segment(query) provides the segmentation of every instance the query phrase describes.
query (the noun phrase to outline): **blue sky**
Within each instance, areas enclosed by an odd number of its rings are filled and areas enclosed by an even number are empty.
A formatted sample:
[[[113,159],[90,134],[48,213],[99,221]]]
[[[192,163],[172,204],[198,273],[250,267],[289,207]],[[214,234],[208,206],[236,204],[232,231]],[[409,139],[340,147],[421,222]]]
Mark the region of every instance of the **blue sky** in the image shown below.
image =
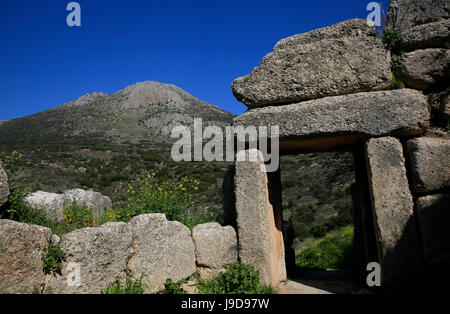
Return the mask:
[[[199,98],[236,114],[244,112],[247,108],[233,97],[230,85],[235,78],[248,74],[273,47],[282,38],[357,17],[367,18],[366,6],[371,1],[353,0],[338,1],[334,0],[296,1],[286,0],[260,1],[248,0],[209,1],[95,0],[78,0],[81,7],[81,27],[68,27],[66,23],[68,0],[0,0],[0,120],[16,118],[42,111],[62,104],[94,91],[112,93],[137,82],[150,80],[174,84]],[[386,9],[388,0],[384,0],[383,5]]]

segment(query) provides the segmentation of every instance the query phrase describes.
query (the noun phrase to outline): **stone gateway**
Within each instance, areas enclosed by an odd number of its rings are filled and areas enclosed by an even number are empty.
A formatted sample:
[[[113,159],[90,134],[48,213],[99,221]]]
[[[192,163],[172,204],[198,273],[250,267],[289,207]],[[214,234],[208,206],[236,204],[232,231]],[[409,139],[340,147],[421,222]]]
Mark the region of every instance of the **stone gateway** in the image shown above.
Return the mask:
[[[351,20],[304,34],[297,35],[281,40],[250,74],[234,81],[232,87],[235,97],[249,107],[248,111],[234,119],[234,125],[279,126],[280,155],[333,151],[350,151],[354,153],[357,184],[354,195],[355,227],[363,237],[359,240],[364,251],[357,255],[364,259],[359,263],[363,274],[371,261],[381,264],[382,289],[389,291],[424,291],[422,284],[447,273],[450,260],[449,233],[450,227],[448,199],[450,195],[450,137],[440,129],[448,127],[448,116],[442,115],[448,105],[449,57],[448,1],[429,1],[429,6],[411,6],[411,0],[391,1],[388,25],[405,33],[405,45],[408,51],[394,67],[389,53],[381,44],[381,39],[375,37],[375,30],[361,20]],[[286,272],[283,255],[289,248],[284,248],[282,229],[281,188],[279,174],[265,174],[260,172],[258,163],[236,162],[234,170],[227,173],[227,192],[234,191],[228,217],[236,217],[240,260],[253,265],[260,271],[264,282],[276,284],[286,279]],[[404,88],[396,89],[391,85],[393,74],[403,80]],[[431,101],[440,103],[431,110]]]

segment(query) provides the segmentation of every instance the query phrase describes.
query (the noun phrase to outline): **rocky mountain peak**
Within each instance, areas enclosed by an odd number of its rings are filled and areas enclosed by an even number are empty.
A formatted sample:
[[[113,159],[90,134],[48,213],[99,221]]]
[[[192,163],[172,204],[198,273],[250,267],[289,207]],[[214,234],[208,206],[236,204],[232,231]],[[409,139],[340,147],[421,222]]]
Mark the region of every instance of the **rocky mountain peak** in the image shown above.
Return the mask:
[[[24,118],[5,121],[0,124],[0,142],[10,142],[80,137],[97,138],[118,141],[131,141],[167,139],[173,127],[180,125],[191,126],[195,118],[201,118],[209,125],[213,124],[222,127],[229,124],[234,116],[214,105],[204,102],[176,86],[152,81],[137,83],[115,93],[107,94],[100,92],[94,92],[62,105]]]

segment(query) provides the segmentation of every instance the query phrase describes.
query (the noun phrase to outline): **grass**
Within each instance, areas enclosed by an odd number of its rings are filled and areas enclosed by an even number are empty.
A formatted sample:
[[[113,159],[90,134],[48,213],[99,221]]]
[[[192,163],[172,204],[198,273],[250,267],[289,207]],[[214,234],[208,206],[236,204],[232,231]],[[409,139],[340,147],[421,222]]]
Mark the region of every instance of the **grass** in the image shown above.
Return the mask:
[[[204,212],[214,220],[221,222],[222,201],[221,182],[228,165],[224,162],[199,162],[193,163],[172,161],[170,156],[171,150],[169,143],[160,143],[156,145],[152,143],[117,144],[105,142],[93,142],[77,140],[67,140],[63,142],[59,141],[35,144],[30,143],[26,144],[0,144],[0,159],[11,181],[20,180],[29,192],[42,191],[60,193],[66,190],[75,188],[92,189],[110,197],[113,202],[125,202],[129,196],[127,192],[129,183],[137,179],[145,171],[156,174],[158,180],[173,183],[181,182],[185,177],[195,179],[199,182],[197,194],[202,197],[201,207]]]
[[[114,220],[127,222],[132,218],[141,214],[156,213],[164,213],[169,221],[178,221],[191,228],[198,224],[211,221],[206,214],[198,210],[199,206],[198,191],[200,182],[194,179],[184,178],[179,182],[170,182],[158,179],[155,173],[145,172],[128,186],[126,201],[117,203],[114,209],[116,211],[111,215],[115,215]]]
[[[56,273],[61,275],[62,267],[62,262],[66,254],[60,248],[59,244],[54,244],[49,238],[48,242],[48,246],[45,253],[42,254],[42,258],[43,270],[45,274],[49,274]]]
[[[260,274],[253,266],[239,263],[231,264],[226,268],[226,272],[219,274],[219,276],[209,281],[199,280],[198,289],[200,294],[274,294],[277,292],[270,286],[265,286],[260,283]]]
[[[302,252],[296,256],[296,263],[300,268],[315,269],[319,269],[323,270],[328,269],[341,269],[350,268],[352,263],[353,249],[354,230],[352,226],[347,226],[327,235],[322,239],[313,244],[310,248]]]
[[[402,48],[403,44],[403,40],[402,35],[394,31],[387,29],[386,29],[383,34],[382,40],[384,45],[387,51],[388,49],[391,53],[392,60],[393,62],[397,62],[399,61],[399,57],[405,53]]]
[[[283,201],[283,219],[292,222],[297,241],[301,242],[310,237],[321,238],[326,234],[342,227],[353,223],[353,207],[351,195],[351,185],[354,181],[354,174],[353,158],[350,153],[334,153],[301,154],[296,156],[281,156],[282,197]]]
[[[25,199],[28,191],[24,184],[12,183],[11,188],[11,194],[7,203],[0,213],[0,217],[24,223],[43,226],[51,229],[54,234],[62,235],[71,231],[88,227],[96,227],[108,222],[127,222],[135,216],[152,213],[164,213],[169,221],[180,221],[191,229],[201,223],[212,221],[212,217],[207,215],[198,204],[201,199],[198,195],[200,181],[185,178],[180,182],[170,182],[160,179],[154,174],[146,172],[131,182],[128,187],[126,201],[119,201],[114,203],[112,208],[105,208],[105,217],[94,217],[92,210],[86,206],[72,202],[65,207],[62,221],[48,218],[43,211],[32,209]]]
[[[143,294],[148,290],[148,286],[141,281],[146,277],[143,273],[139,279],[133,280],[130,275],[127,274],[126,278],[124,282],[118,277],[113,283],[108,284],[106,288],[101,290],[101,294],[130,294],[134,295]]]
[[[165,289],[160,293],[163,294],[187,294],[187,290],[186,292],[182,287],[184,283],[185,284],[188,282],[185,280],[181,280],[177,282],[172,281],[171,279],[167,279],[167,280],[164,285]]]

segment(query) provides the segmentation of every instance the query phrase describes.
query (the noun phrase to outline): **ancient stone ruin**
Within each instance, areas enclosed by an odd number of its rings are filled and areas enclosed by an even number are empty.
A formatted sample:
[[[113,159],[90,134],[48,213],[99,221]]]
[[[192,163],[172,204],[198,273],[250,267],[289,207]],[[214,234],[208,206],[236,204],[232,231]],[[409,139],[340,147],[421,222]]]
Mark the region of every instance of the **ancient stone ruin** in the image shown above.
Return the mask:
[[[356,19],[281,40],[249,75],[235,80],[232,85],[234,95],[250,109],[234,120],[234,126],[279,126],[280,153],[284,155],[314,152],[353,151],[356,183],[353,194],[356,246],[360,251],[359,272],[364,276],[368,262],[379,262],[382,270],[382,288],[392,292],[415,287],[423,280],[441,276],[450,263],[450,137],[440,129],[447,128],[450,115],[449,88],[449,18],[448,1],[420,1],[428,4],[416,7],[408,0],[391,1],[387,26],[403,34],[403,48],[405,52],[395,63],[372,27],[363,20]],[[276,285],[287,278],[283,232],[281,169],[275,172],[264,172],[265,163],[262,155],[255,148],[241,152],[245,156],[256,155],[256,161],[237,161],[224,178],[224,200],[226,227],[213,223],[196,226],[192,232],[181,223],[168,221],[163,214],[140,215],[125,223],[108,223],[99,227],[76,230],[58,238],[47,228],[0,219],[0,293],[31,293],[36,286],[41,291],[51,286],[54,293],[97,293],[109,283],[130,273],[135,279],[145,273],[144,283],[154,292],[161,290],[166,279],[178,280],[188,278],[197,272],[204,278],[210,278],[223,271],[225,266],[238,261],[255,266],[260,272],[263,283]],[[41,256],[50,241],[59,243],[66,255],[61,274],[44,274]],[[73,191],[60,195],[51,195],[48,216],[59,218],[58,206],[77,199],[81,192]],[[0,206],[7,202],[9,191],[6,175],[0,164]],[[81,265],[81,285],[69,285],[75,264]],[[92,194],[92,202],[100,205],[97,209],[99,216],[111,200]],[[38,206],[41,193],[29,196],[29,202]],[[404,85],[394,90],[393,74]]]
[[[125,279],[127,273],[135,278],[145,274],[143,281],[148,287],[150,292],[157,292],[162,290],[167,279],[178,280],[189,278],[198,271],[205,279],[216,275],[228,265],[237,262],[237,245],[236,234],[233,228],[211,223],[197,226],[192,235],[187,227],[178,222],[169,222],[163,214],[149,214],[135,217],[128,223],[109,222],[99,227],[81,229],[65,234],[60,239],[48,228],[20,223],[8,220],[0,220],[0,293],[32,293],[37,287],[41,292],[50,287],[55,294],[97,294],[117,278]],[[43,270],[42,255],[48,246],[49,241],[58,242],[66,255],[62,265],[61,274],[46,274]],[[76,276],[74,265],[78,265],[79,269],[80,283],[76,282]]]
[[[443,272],[450,263],[450,208],[448,204],[450,187],[450,137],[435,127],[448,126],[449,94],[449,30],[448,1],[433,1],[433,6],[416,8],[408,21],[400,23],[400,16],[409,16],[408,1],[391,1],[390,22],[394,29],[405,34],[403,46],[406,52],[395,64],[373,29],[363,20],[356,19],[281,40],[249,75],[235,80],[232,85],[234,95],[250,109],[234,120],[234,124],[244,126],[280,126],[280,154],[293,154],[332,151],[352,151],[354,156],[356,183],[353,195],[356,215],[355,232],[360,250],[360,272],[364,275],[367,263],[379,261],[382,271],[382,287],[387,290],[404,289],[407,281],[416,283],[438,270]],[[259,166],[264,163],[261,156],[258,161],[237,162],[226,178],[226,193],[233,202],[227,203],[227,217],[236,217],[240,260],[253,265],[260,270],[264,282],[275,284],[286,280],[282,220],[280,172],[262,173]],[[393,73],[404,83],[400,89],[393,89]],[[423,16],[429,13],[417,10],[435,10],[441,13],[430,19]]]

